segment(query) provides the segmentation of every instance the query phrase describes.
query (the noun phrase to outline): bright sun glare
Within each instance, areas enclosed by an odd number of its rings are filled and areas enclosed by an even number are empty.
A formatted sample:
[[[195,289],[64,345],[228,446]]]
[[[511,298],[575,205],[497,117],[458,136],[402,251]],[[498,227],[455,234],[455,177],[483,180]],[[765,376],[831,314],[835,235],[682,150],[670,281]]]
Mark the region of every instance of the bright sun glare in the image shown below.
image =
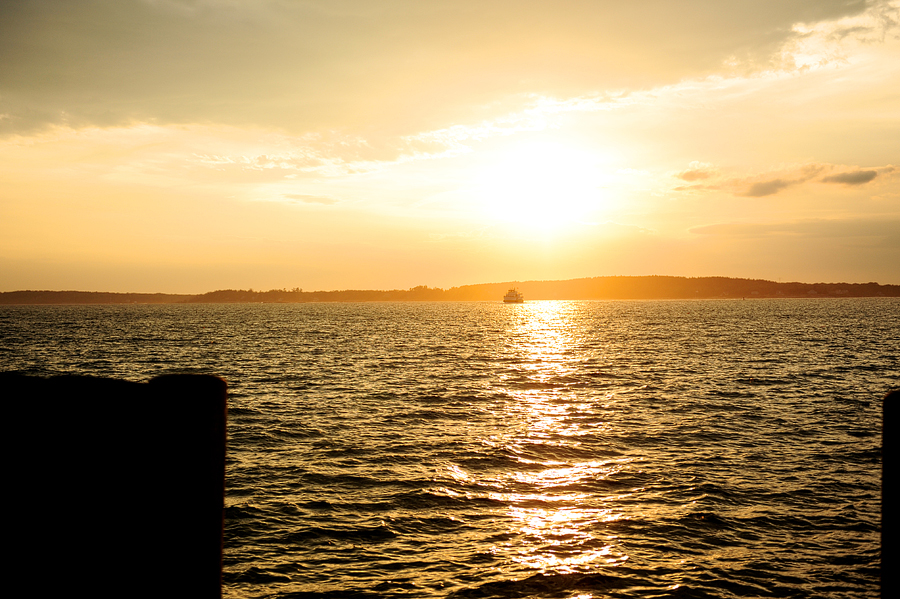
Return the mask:
[[[570,224],[584,219],[589,213],[602,207],[603,199],[600,192],[596,157],[584,151],[553,142],[532,142],[519,145],[499,157],[480,173],[476,182],[476,197],[489,219],[534,232],[555,232]]]

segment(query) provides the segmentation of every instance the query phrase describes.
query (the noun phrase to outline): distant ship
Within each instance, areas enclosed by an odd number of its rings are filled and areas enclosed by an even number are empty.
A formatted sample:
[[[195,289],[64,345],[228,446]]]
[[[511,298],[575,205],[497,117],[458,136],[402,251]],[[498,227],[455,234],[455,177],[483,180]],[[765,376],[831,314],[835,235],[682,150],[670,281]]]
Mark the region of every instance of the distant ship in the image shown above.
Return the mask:
[[[524,303],[524,295],[515,288],[509,290],[503,298],[503,303]]]

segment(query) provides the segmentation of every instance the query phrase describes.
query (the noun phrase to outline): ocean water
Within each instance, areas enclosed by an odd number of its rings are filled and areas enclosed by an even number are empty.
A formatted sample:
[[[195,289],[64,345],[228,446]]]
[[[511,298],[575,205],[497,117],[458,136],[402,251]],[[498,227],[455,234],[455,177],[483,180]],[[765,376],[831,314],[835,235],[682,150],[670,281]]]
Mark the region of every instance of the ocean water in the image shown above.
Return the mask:
[[[900,382],[900,299],[846,299],[675,301],[534,301],[519,305],[485,302],[115,306],[0,306],[0,368],[44,375],[74,373],[142,380],[168,372],[209,372],[226,378],[230,388],[224,572],[224,597],[581,597],[876,597],[879,592],[881,397]]]

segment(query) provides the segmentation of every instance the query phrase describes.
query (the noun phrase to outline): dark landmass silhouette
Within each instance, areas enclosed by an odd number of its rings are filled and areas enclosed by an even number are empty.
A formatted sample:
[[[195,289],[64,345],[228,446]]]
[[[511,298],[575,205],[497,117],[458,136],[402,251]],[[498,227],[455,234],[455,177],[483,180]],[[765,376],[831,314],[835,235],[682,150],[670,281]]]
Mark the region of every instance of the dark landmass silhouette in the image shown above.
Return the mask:
[[[133,303],[148,304],[160,304],[183,303],[195,296],[180,294],[91,292],[81,291],[30,291],[16,291],[0,293],[0,304],[18,304],[29,305],[52,304],[129,304]]]
[[[525,296],[526,300],[551,299],[575,300],[594,299],[647,299],[796,298],[900,297],[900,285],[883,285],[876,283],[784,283],[765,280],[720,277],[628,276],[609,276],[556,281],[515,281],[469,285],[444,289],[419,286],[406,290],[362,290],[304,291],[299,288],[262,291],[227,289],[197,295],[120,293],[70,291],[17,291],[0,293],[0,304],[34,305],[39,304],[170,304],[178,303],[291,303],[324,302],[421,301],[499,301],[508,289],[516,286]]]

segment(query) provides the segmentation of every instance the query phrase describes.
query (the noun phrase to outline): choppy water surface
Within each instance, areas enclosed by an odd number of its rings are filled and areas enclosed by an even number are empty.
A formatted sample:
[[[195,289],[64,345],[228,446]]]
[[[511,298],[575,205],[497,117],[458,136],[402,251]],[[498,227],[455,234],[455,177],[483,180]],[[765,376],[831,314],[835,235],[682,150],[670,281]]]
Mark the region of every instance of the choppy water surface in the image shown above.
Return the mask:
[[[44,374],[76,372],[141,380],[172,371],[211,372],[227,378],[230,388],[225,571],[225,597],[872,597],[878,594],[880,495],[880,397],[899,382],[900,301],[888,299],[630,302],[425,303],[263,305],[0,307],[0,368]]]

